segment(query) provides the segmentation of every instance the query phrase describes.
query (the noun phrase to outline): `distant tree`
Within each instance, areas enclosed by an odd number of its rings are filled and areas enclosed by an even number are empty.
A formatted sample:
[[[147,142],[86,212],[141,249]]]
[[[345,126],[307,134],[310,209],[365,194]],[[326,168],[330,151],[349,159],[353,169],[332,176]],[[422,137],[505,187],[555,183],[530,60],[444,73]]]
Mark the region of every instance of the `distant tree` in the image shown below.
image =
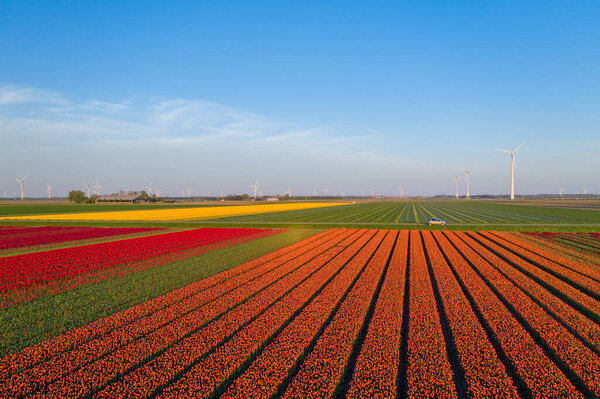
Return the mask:
[[[83,191],[77,190],[73,190],[69,192],[68,197],[69,200],[78,204],[84,202],[85,198],[85,194]]]

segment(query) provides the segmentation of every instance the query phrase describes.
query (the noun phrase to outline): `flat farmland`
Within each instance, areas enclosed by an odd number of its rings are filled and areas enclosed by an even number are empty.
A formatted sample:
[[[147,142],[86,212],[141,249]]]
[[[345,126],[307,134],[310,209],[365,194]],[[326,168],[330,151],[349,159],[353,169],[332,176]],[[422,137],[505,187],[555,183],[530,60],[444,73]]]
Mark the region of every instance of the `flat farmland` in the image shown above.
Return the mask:
[[[445,219],[450,226],[525,226],[542,225],[546,226],[559,225],[587,225],[600,227],[600,211],[585,209],[569,209],[530,205],[517,205],[487,201],[410,200],[405,201],[374,201],[352,204],[344,207],[326,208],[221,218],[212,221],[226,223],[256,223],[321,225],[358,225],[362,224],[399,225],[422,225],[430,218],[435,217]]]
[[[183,205],[153,205],[138,207],[139,205],[112,206],[108,205],[88,206],[45,205],[40,208],[34,205],[13,207],[0,205],[0,225],[18,224],[29,225],[43,224],[150,227],[171,227],[216,226],[275,228],[314,228],[363,227],[396,229],[403,228],[428,228],[425,224],[428,218],[436,217],[447,221],[446,229],[479,230],[600,231],[600,210],[591,208],[589,203],[577,205],[576,201],[565,201],[569,207],[560,207],[553,202],[541,205],[541,201],[519,202],[476,200],[388,200],[384,201],[330,202],[283,202],[279,204],[250,203],[218,205],[210,204],[206,207],[191,207]],[[57,207],[53,213],[53,206]]]
[[[593,253],[600,250],[600,237],[594,234],[544,235],[506,232],[389,230],[340,228],[303,235],[296,232],[253,229],[198,229],[125,239],[120,252],[113,242],[68,249],[90,254],[87,261],[96,271],[88,270],[78,262],[63,265],[67,276],[57,276],[53,283],[66,288],[56,294],[46,292],[34,299],[3,307],[2,313],[2,356],[0,360],[0,397],[222,397],[226,398],[315,397],[457,397],[600,397],[600,272]],[[78,277],[117,267],[104,254],[120,254],[122,266],[129,257],[159,259],[172,253],[189,260],[187,274],[196,273],[187,283],[143,295],[102,312],[115,303],[95,297],[99,292],[115,293],[149,289],[144,280],[133,279],[137,272],[128,273],[128,291],[83,282],[73,290],[67,284]],[[1,257],[3,277],[12,290],[47,287],[53,280],[44,263],[33,262],[23,270],[13,267],[18,256]],[[74,323],[69,307],[86,300],[86,294],[97,304],[84,322]],[[138,270],[143,273],[163,268],[171,277],[183,274],[172,270],[180,259],[168,259]],[[234,256],[236,248],[258,243],[263,250],[250,257]],[[580,253],[564,243],[579,242],[585,247],[580,260],[566,255]],[[181,254],[213,245],[210,239],[228,244],[185,256]],[[564,249],[564,253],[544,245],[545,241]],[[49,332],[45,323],[63,326]],[[93,246],[109,244],[113,252]],[[40,279],[25,279],[21,276],[47,276]],[[218,267],[227,258],[231,262]]]

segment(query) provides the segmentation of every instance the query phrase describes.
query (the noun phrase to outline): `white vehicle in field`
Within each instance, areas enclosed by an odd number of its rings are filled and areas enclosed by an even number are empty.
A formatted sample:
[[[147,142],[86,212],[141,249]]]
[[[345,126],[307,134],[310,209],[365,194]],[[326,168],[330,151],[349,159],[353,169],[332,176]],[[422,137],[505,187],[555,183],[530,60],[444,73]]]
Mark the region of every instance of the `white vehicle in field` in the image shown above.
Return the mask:
[[[438,218],[431,218],[427,220],[427,223],[429,226],[434,225],[440,225],[444,226],[446,225],[446,221],[443,220]]]

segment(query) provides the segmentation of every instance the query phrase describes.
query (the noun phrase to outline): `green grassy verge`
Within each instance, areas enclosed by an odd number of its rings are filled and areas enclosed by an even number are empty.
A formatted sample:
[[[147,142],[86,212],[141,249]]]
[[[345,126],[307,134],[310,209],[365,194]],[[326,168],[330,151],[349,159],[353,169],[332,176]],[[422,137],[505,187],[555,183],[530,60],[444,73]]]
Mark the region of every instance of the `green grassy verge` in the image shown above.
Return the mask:
[[[0,310],[0,356],[12,353],[72,329],[161,295],[235,266],[316,234],[316,230],[292,230],[208,253],[198,256],[84,286],[17,305],[8,309]]]

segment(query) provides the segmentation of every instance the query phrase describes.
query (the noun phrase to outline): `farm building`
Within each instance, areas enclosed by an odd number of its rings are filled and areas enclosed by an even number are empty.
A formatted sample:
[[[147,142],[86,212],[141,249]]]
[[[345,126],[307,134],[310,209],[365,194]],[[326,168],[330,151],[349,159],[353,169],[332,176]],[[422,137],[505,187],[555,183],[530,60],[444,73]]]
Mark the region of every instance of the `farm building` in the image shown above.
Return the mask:
[[[120,193],[118,194],[103,195],[97,198],[96,202],[120,202],[139,203],[148,202],[147,198],[138,193]]]

